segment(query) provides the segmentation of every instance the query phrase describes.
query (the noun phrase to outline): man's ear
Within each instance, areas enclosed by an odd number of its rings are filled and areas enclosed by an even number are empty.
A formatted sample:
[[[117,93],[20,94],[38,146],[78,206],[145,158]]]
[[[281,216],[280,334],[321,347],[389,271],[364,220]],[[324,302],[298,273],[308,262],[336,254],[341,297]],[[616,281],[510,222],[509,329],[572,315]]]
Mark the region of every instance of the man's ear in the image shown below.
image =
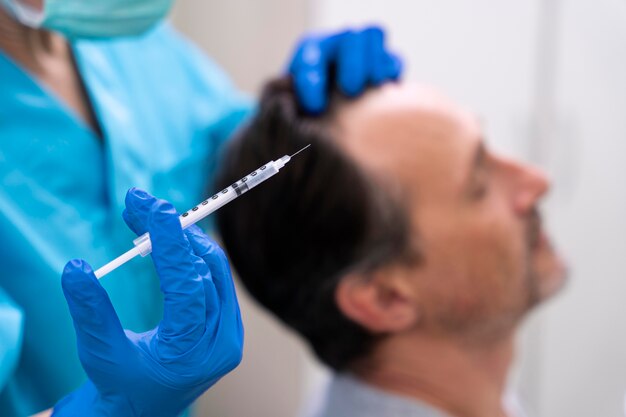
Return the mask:
[[[419,308],[415,295],[405,280],[380,273],[365,277],[359,274],[351,274],[343,277],[336,288],[335,297],[339,309],[347,317],[374,333],[400,332],[408,329],[416,325],[419,319]]]

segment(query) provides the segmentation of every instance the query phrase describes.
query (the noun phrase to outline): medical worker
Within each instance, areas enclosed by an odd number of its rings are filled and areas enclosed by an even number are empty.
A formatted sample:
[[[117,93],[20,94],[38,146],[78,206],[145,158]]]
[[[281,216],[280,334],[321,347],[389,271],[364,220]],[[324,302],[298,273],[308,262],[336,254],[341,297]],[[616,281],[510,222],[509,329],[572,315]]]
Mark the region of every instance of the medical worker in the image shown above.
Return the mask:
[[[202,232],[194,229],[184,237],[173,222],[174,208],[185,209],[203,199],[220,146],[254,108],[214,63],[162,21],[170,9],[172,0],[0,0],[0,334],[0,416],[27,416],[55,406],[57,415],[103,416],[108,415],[175,415],[230,368],[206,355],[187,355],[190,339],[206,349],[237,352],[241,344],[235,295],[222,287],[200,303],[195,286],[197,304],[179,315],[190,295],[172,282],[213,282],[216,289],[231,278],[220,250]],[[301,41],[288,68],[296,84],[303,111],[319,113],[325,109],[328,71],[337,71],[340,88],[350,97],[359,94],[365,85],[397,78],[401,70],[400,60],[384,48],[383,32],[375,27],[327,36],[308,36]],[[156,229],[154,267],[146,260],[134,260],[98,283],[90,265],[97,268],[127,250],[135,234]],[[197,316],[204,307],[207,333],[228,326],[229,337],[199,342],[197,328],[181,319]],[[200,381],[167,372],[180,365],[181,369],[210,368]],[[212,305],[230,303],[233,312],[225,323]],[[122,368],[109,365],[122,357],[126,361],[124,377],[116,374]],[[133,377],[130,386],[115,382]],[[120,334],[121,327],[138,333]],[[69,262],[73,257],[89,260]]]

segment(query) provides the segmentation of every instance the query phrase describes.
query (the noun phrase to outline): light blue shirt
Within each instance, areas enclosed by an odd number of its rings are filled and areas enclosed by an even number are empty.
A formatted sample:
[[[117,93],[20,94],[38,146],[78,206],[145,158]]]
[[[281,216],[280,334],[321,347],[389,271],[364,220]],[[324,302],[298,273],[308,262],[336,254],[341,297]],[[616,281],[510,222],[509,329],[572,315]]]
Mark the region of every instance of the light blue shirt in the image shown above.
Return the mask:
[[[452,417],[448,414],[415,399],[393,394],[373,387],[348,374],[334,375],[327,387],[325,394],[321,400],[317,400],[314,407],[306,413],[306,417]],[[522,404],[519,397],[513,387],[509,387],[503,398],[503,408],[509,417],[529,417]]]
[[[371,386],[348,374],[339,374],[334,376],[329,385],[321,407],[314,417],[449,417],[448,415],[414,399],[389,393]]]
[[[205,197],[220,146],[251,110],[251,102],[236,91],[223,72],[166,24],[139,38],[104,41],[80,41],[72,45],[77,66],[103,134],[101,139],[55,95],[0,51],[0,248],[0,417],[29,415],[52,406],[62,397],[82,383],[85,378],[76,353],[74,331],[60,285],[62,267],[70,258],[85,258],[95,269],[130,248],[134,237],[121,220],[126,190],[134,185],[143,188],[159,197],[169,199],[182,212]],[[125,327],[138,332],[153,327],[161,317],[161,294],[149,259],[133,261],[106,277],[103,282]]]

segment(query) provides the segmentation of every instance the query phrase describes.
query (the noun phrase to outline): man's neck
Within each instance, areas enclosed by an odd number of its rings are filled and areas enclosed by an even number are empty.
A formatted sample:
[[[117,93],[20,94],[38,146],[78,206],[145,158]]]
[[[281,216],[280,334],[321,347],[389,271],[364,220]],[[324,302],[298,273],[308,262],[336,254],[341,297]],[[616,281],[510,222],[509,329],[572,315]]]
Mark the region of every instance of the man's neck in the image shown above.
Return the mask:
[[[402,335],[383,342],[377,347],[374,353],[355,368],[355,373],[366,382],[387,391],[418,399],[436,407],[456,417],[506,417],[502,404],[502,399],[506,386],[508,373],[514,354],[514,339],[512,335],[483,345],[471,345],[449,339],[428,336]]]

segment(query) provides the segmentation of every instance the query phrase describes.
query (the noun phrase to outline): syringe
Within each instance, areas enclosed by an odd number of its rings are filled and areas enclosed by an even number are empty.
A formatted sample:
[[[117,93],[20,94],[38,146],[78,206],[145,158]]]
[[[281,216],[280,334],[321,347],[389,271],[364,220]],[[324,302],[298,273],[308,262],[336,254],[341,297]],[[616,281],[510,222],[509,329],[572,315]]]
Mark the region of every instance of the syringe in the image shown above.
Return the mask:
[[[309,147],[308,145],[291,156],[286,155],[279,159],[269,162],[238,181],[199,204],[179,217],[183,230],[196,223],[251,189],[275,175],[295,156]],[[135,247],[131,249],[117,258],[95,271],[95,276],[99,279],[103,277],[138,255],[144,257],[152,252],[152,245],[150,239],[149,233],[145,233],[133,241]]]

